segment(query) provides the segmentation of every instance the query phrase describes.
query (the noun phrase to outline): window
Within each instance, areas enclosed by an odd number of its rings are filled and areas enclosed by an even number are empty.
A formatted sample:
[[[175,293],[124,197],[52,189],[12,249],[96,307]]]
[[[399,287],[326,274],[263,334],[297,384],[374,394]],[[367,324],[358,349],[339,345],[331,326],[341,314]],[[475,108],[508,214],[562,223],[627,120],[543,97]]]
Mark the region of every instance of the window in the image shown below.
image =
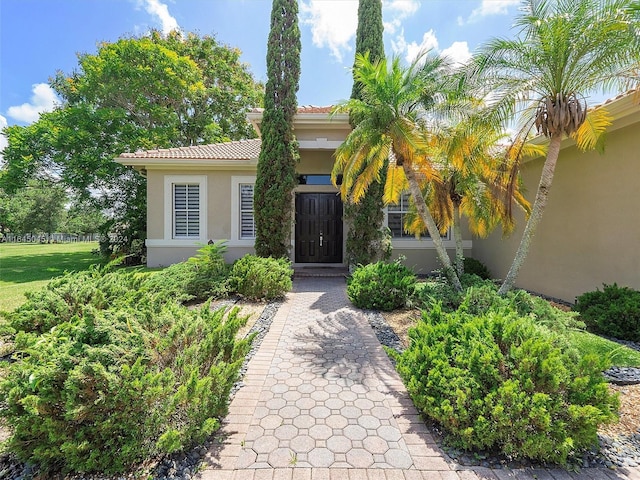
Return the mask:
[[[206,242],[208,233],[207,226],[207,175],[164,175],[164,242],[170,242],[162,245],[196,245],[196,242]]]
[[[410,193],[403,193],[401,196],[398,204],[389,204],[387,207],[387,225],[390,230],[393,239],[404,240],[408,240],[417,239],[414,234],[406,232],[404,226],[405,218],[409,210],[409,203]],[[427,230],[421,233],[420,237],[424,239],[431,239]],[[447,233],[441,236],[443,240],[449,240],[449,231]]]
[[[253,204],[254,194],[255,176],[231,176],[231,237],[229,243],[230,246],[240,246],[253,247],[255,240],[255,224]]]
[[[240,207],[240,215],[239,219],[240,223],[240,239],[251,239],[255,238],[255,225],[253,209],[254,185],[246,183],[239,183]]]
[[[200,217],[199,184],[173,184],[173,238],[177,238],[200,237],[199,215]]]
[[[398,204],[388,204],[387,225],[390,230],[392,238],[414,238],[414,235],[407,233],[404,229],[404,225],[405,217],[409,210],[409,194],[404,192],[401,196]]]

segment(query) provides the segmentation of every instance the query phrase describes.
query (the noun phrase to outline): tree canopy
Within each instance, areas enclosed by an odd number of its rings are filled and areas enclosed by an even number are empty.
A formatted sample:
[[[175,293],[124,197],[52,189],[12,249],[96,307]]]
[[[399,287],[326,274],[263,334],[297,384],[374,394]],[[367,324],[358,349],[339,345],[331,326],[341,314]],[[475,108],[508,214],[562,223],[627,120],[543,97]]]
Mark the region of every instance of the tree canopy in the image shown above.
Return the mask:
[[[240,51],[217,42],[214,37],[172,32],[166,36],[154,31],[148,36],[137,38],[124,38],[112,43],[100,43],[96,54],[78,54],[78,69],[69,74],[58,72],[50,83],[62,100],[62,105],[52,112],[41,114],[39,120],[28,126],[9,126],[4,131],[9,142],[4,152],[5,166],[0,185],[10,194],[22,187],[32,178],[49,178],[60,182],[71,190],[76,199],[91,199],[110,211],[113,218],[109,226],[119,225],[124,250],[133,239],[143,239],[146,234],[146,180],[112,160],[122,152],[144,149],[191,145],[249,138],[255,134],[244,116],[249,109],[261,104],[263,86],[254,80],[247,66],[239,61]]]

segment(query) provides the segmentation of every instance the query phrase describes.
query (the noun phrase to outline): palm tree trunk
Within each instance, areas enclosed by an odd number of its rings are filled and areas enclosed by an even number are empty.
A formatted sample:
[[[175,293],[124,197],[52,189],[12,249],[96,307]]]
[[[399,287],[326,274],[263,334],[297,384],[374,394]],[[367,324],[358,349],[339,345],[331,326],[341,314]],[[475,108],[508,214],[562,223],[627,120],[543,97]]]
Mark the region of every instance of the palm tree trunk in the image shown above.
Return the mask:
[[[427,207],[413,168],[405,162],[403,164],[403,170],[408,181],[412,197],[418,213],[425,224],[434,244],[438,256],[443,266],[445,274],[451,283],[457,291],[462,291],[462,286],[458,277],[452,265],[441,238],[439,230],[432,216]]]
[[[461,228],[460,213],[459,204],[453,201],[453,234],[455,242],[456,249],[455,260],[455,267],[458,278],[460,278],[464,273],[464,261],[463,242]]]
[[[509,271],[505,279],[498,292],[499,295],[505,295],[514,285],[520,269],[524,263],[530,247],[531,242],[541,218],[546,205],[549,192],[553,179],[555,169],[559,155],[562,137],[562,133],[556,133],[551,137],[537,192],[531,214],[528,220],[519,246]]]

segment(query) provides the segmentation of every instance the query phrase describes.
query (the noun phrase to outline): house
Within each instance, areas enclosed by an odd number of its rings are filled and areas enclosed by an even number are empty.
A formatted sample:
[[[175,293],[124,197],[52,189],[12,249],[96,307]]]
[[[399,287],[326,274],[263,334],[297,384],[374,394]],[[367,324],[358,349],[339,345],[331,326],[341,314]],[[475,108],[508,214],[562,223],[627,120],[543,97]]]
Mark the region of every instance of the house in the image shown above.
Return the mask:
[[[608,128],[604,155],[594,151],[584,152],[577,149],[574,142],[568,138],[563,141],[547,205],[535,235],[527,258],[517,278],[517,286],[570,302],[581,294],[614,282],[640,290],[640,104],[639,91],[625,93],[604,103],[614,123]],[[495,277],[504,279],[519,243],[525,222],[521,216],[517,221],[517,230],[508,238],[502,238],[500,232],[496,231],[486,239],[474,239],[472,255],[487,265]],[[535,196],[544,160],[537,157],[524,162],[521,171],[528,198],[532,201]]]
[[[637,93],[628,92],[604,104],[614,119],[608,130],[605,154],[579,151],[572,140],[566,139],[563,144],[547,206],[525,263],[516,282],[519,287],[571,302],[580,294],[614,282],[640,290],[640,107]],[[229,262],[253,251],[254,230],[253,215],[253,189],[261,140],[256,139],[219,144],[145,151],[122,155],[116,161],[132,166],[148,177],[147,261],[149,266],[167,265],[184,260],[209,240],[227,240]],[[351,130],[346,113],[330,116],[330,107],[301,107],[294,120],[294,129],[299,142],[301,159],[297,167],[299,182],[294,194],[295,219],[292,237],[291,260],[295,266],[345,266],[345,240],[348,227],[342,216],[342,202],[330,180],[334,152]],[[385,208],[385,222],[392,232],[393,255],[406,257],[405,263],[419,273],[426,273],[440,267],[432,242],[428,237],[419,239],[405,233],[401,226],[407,206],[406,195],[398,204]],[[465,256],[473,256],[486,264],[495,278],[504,278],[520,241],[525,222],[521,216],[517,221],[517,230],[508,238],[502,238],[499,228],[486,239],[473,239],[463,225]],[[544,159],[535,157],[524,162],[522,172],[528,198],[533,201]],[[249,118],[259,134],[262,111],[249,112]],[[455,251],[453,239],[447,234],[445,244],[452,259]]]
[[[253,191],[261,140],[253,139],[217,144],[143,151],[122,154],[116,161],[133,167],[147,177],[147,263],[150,267],[163,266],[182,261],[194,254],[199,247],[209,241],[226,240],[228,249],[226,260],[230,262],[254,251]],[[291,259],[295,267],[308,266],[345,266],[345,245],[348,226],[342,216],[342,201],[330,179],[335,149],[342,143],[351,130],[347,113],[330,115],[331,107],[300,107],[294,119],[294,130],[299,143],[300,159],[297,169],[299,183],[293,197],[295,219],[292,233]],[[419,239],[403,231],[402,224],[408,205],[406,195],[398,205],[392,205],[386,210],[385,221],[391,230],[394,256],[405,255],[407,264],[419,272],[427,273],[439,267],[433,243],[428,237]],[[257,109],[247,115],[259,134],[263,111]],[[445,244],[453,257],[456,246],[449,234],[445,239]],[[469,233],[465,231],[465,254],[470,255],[472,246]]]

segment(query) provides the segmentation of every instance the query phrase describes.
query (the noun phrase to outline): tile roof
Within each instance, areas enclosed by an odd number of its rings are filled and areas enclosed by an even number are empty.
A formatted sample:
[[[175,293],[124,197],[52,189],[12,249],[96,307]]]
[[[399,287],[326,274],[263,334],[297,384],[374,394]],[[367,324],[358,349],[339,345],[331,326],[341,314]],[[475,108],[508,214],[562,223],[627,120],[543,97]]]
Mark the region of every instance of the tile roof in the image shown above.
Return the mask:
[[[297,113],[317,113],[330,114],[334,106],[330,105],[326,106],[304,105],[306,106],[298,106]],[[250,111],[253,113],[263,113],[265,109],[261,108],[255,108]]]
[[[148,150],[139,150],[134,153],[122,153],[119,158],[142,158],[147,159],[152,158],[175,159],[209,159],[232,160],[248,160],[258,158],[260,151],[261,139],[244,140],[195,146]]]

